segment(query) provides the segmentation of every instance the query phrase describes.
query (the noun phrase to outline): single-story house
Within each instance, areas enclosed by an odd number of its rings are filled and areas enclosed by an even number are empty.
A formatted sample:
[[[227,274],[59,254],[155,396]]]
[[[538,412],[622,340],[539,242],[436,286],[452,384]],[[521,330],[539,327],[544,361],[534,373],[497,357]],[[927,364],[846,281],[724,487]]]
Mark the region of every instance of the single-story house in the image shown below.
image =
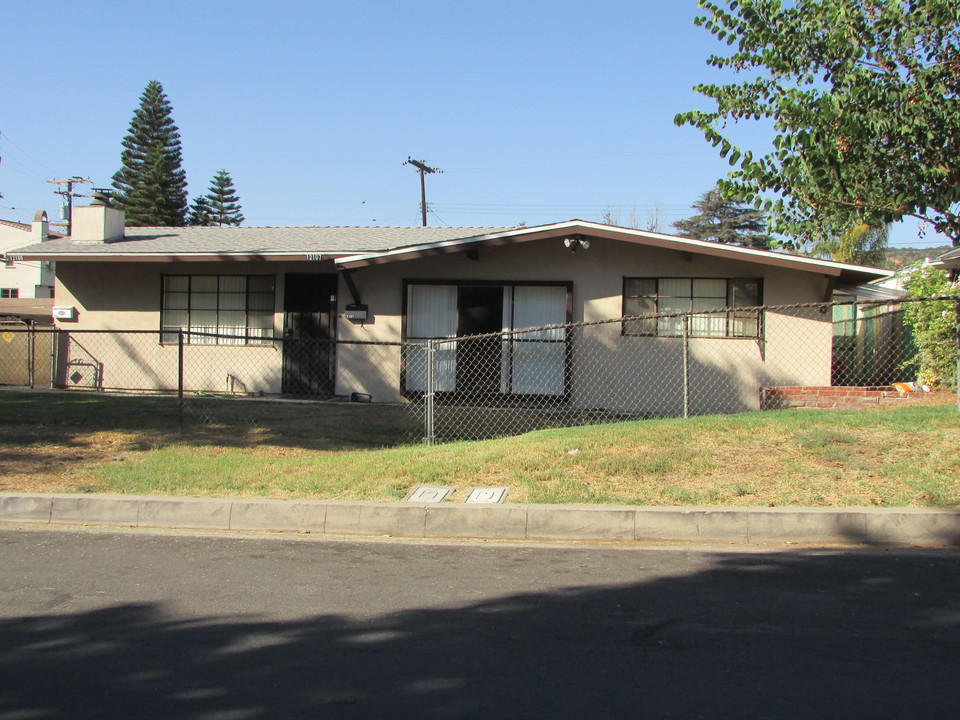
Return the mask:
[[[12,251],[32,242],[37,243],[60,237],[57,233],[50,233],[46,213],[38,210],[32,224],[4,220],[0,220],[0,301],[4,300],[28,298],[49,298],[53,297],[54,281],[54,272],[49,262],[45,261],[29,262],[17,261],[13,256]]]
[[[696,312],[831,301],[835,292],[892,275],[887,271],[575,220],[531,227],[124,227],[123,213],[97,203],[74,210],[73,236],[20,248],[17,258],[56,262],[57,326],[65,330],[150,331],[134,348],[130,338],[91,335],[80,344],[103,365],[101,385],[146,390],[175,388],[178,339],[182,332],[190,362],[184,384],[188,390],[338,396],[367,393],[376,401],[403,402],[424,391],[424,346],[399,344],[500,333],[497,342],[440,344],[434,379],[437,392],[458,393],[460,398],[539,399],[586,408],[610,408],[660,402],[613,390],[604,379],[614,365],[638,387],[651,386],[677,371],[666,361],[688,351],[692,361],[723,375],[735,392],[727,410],[757,409],[760,384],[830,385],[832,314],[786,309],[697,316]],[[617,319],[605,336],[573,348],[574,336],[563,329],[511,336],[516,329]],[[682,351],[680,318],[618,321],[621,317],[694,312],[686,333],[698,341]],[[639,409],[671,413],[673,406]]]

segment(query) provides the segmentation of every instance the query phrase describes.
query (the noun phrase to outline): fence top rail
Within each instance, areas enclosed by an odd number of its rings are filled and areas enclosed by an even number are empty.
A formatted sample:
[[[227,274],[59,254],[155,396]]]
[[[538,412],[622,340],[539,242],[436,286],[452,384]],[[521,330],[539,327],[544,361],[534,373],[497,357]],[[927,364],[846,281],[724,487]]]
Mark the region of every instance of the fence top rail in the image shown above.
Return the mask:
[[[905,303],[953,301],[960,304],[960,296],[933,296],[921,298],[903,298],[879,300],[813,302],[775,305],[743,306],[665,313],[654,313],[639,315],[626,315],[614,318],[547,325],[459,337],[421,339],[414,344],[425,344],[431,340],[442,343],[462,340],[467,337],[471,340],[480,340],[490,338],[499,338],[555,330],[563,330],[603,325],[620,324],[627,321],[690,317],[700,317],[710,315],[723,315],[731,313],[751,313],[809,309],[824,310],[834,307],[871,307],[898,306]]]
[[[732,313],[750,313],[813,309],[822,311],[834,307],[896,307],[911,303],[934,302],[954,302],[960,304],[960,295],[935,295],[921,298],[903,298],[880,300],[852,300],[771,305],[727,307],[692,311],[630,315],[596,320],[554,324],[466,336],[473,340],[489,338],[505,338],[539,332],[563,330],[594,326],[618,324],[629,321],[720,315]],[[3,332],[18,333],[85,335],[139,335],[160,337],[182,333],[184,337],[195,338],[203,337],[248,342],[250,347],[283,344],[291,339],[280,336],[241,335],[189,330],[178,331],[172,330],[77,329],[60,327],[17,326],[0,324]],[[330,339],[304,339],[298,341],[307,343],[367,346],[390,346],[425,345],[430,342],[448,342],[465,339],[462,337],[425,338],[414,341],[385,341]]]

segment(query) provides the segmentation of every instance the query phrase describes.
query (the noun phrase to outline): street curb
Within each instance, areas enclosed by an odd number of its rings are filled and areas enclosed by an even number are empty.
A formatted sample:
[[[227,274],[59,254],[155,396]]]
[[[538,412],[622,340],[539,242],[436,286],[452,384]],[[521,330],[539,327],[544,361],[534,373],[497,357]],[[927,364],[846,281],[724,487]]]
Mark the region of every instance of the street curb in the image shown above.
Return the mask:
[[[268,531],[347,535],[386,535],[411,538],[438,538],[530,540],[707,541],[738,543],[782,542],[896,546],[960,546],[960,509],[817,508],[661,507],[545,505],[465,505],[299,500],[184,498],[144,496],[0,493],[0,522],[251,531]]]

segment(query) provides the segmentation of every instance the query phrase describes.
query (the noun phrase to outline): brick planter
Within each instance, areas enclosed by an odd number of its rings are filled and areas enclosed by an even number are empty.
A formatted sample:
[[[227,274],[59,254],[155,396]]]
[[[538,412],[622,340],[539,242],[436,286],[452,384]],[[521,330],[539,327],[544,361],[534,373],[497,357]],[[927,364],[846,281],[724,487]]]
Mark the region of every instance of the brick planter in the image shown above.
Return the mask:
[[[762,388],[761,410],[796,408],[832,408],[851,409],[884,404],[894,404],[929,398],[930,393],[918,392],[903,392],[891,386],[776,386]]]

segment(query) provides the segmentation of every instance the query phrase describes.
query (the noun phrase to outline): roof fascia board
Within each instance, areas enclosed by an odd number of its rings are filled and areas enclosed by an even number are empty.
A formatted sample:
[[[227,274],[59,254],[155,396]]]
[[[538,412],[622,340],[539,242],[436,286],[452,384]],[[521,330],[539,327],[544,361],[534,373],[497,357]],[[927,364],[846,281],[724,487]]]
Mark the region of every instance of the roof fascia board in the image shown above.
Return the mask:
[[[364,253],[337,258],[334,261],[341,267],[352,269],[404,260],[459,252],[472,245],[481,245],[487,247],[493,247],[546,238],[555,237],[565,226],[576,227],[576,224],[563,223],[558,225],[524,228],[520,231],[513,230],[416,246],[408,246],[382,252]]]
[[[351,269],[460,251],[470,245],[495,246],[547,238],[572,231],[593,236],[683,252],[695,251],[701,254],[786,268],[815,272],[838,278],[845,270],[863,272],[863,268],[859,266],[720,244],[637,230],[618,228],[582,221],[572,221],[549,225],[511,230],[493,234],[453,240],[422,246],[401,248],[379,253],[367,253],[337,258],[335,262],[340,266]],[[870,268],[871,275],[892,277],[894,272]]]

